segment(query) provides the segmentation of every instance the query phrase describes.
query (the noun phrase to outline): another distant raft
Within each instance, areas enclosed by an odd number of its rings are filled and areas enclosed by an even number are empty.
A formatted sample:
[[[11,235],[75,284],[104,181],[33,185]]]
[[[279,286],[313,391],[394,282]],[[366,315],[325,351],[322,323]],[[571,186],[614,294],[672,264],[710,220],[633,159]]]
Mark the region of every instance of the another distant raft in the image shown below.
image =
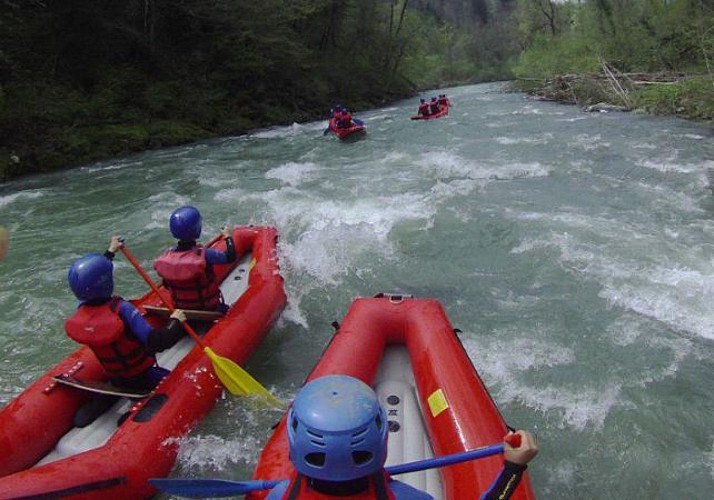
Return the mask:
[[[374,298],[359,298],[354,301],[342,323],[306,381],[330,374],[344,374],[360,379],[374,388],[387,413],[389,429],[387,466],[459,453],[502,442],[508,430],[503,418],[478,374],[439,302],[433,299],[416,299],[406,296],[379,294]],[[476,498],[490,486],[501,470],[503,458],[499,455],[394,477],[428,493],[436,499],[460,500]],[[294,478],[296,473],[290,461],[285,417],[283,417],[261,454],[252,478],[258,480],[280,480]],[[535,498],[527,471],[513,495],[512,500],[530,500]],[[255,491],[245,497],[250,500],[264,498],[267,491]]]
[[[426,115],[416,115],[411,117],[411,120],[428,120],[440,118],[448,116],[449,112],[450,105],[444,105],[440,111],[434,114]]]
[[[203,349],[187,336],[171,348],[157,355],[159,365],[172,371],[146,399],[121,398],[86,428],[73,428],[73,416],[80,405],[95,395],[91,391],[60,384],[52,377],[63,374],[96,386],[107,382],[107,378],[92,351],[85,347],[79,349],[46,373],[14,399],[0,413],[0,498],[70,498],[86,500],[116,498],[149,498],[158,492],[146,482],[151,478],[168,476],[175,462],[181,440],[214,406],[224,389]],[[278,233],[273,227],[236,227],[233,232],[238,258],[234,263],[214,266],[217,278],[222,280],[221,290],[230,309],[223,317],[195,325],[206,344],[218,354],[242,365],[246,363],[287,303],[282,280],[279,271],[277,248]],[[146,312],[153,306],[160,307],[162,303],[153,291],[133,301],[154,327],[167,322],[167,315]],[[209,246],[220,251],[225,250],[225,241],[217,237]],[[64,336],[64,332],[49,332],[48,335]]]
[[[345,140],[349,138],[356,138],[361,136],[366,133],[366,129],[364,125],[358,124],[353,122],[352,126],[348,127],[337,127],[335,118],[331,118],[329,121],[329,130],[336,136],[341,140]]]

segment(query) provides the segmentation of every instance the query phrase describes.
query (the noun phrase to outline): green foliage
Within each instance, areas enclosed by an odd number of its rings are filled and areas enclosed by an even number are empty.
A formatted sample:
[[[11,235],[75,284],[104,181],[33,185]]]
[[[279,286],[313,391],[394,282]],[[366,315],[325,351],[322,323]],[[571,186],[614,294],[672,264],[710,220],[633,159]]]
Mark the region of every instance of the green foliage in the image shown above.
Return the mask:
[[[688,118],[700,120],[714,120],[714,81],[709,77],[699,77],[674,84],[654,84],[639,90],[634,97],[635,103],[637,107],[654,114],[678,115]]]
[[[706,71],[705,55],[711,59],[714,46],[714,15],[711,2],[684,0],[632,0],[627,2],[608,0],[584,0],[576,4],[572,2],[558,8],[560,22],[558,30],[549,32],[545,27],[544,13],[549,9],[537,9],[536,5],[555,5],[554,0],[519,0],[519,14],[522,44],[526,47],[515,70],[520,76],[531,72],[533,76],[582,71],[584,67],[593,67],[592,61],[603,59],[622,71]],[[569,23],[562,22],[565,17]]]
[[[514,66],[514,73],[523,78],[550,78],[562,74],[599,72],[603,61],[622,72],[689,72],[708,76],[674,84],[658,84],[638,88],[631,97],[638,108],[654,113],[673,114],[704,120],[711,120],[714,107],[714,2],[699,0],[634,0],[626,2],[611,0],[585,0],[569,6],[570,27],[557,32],[547,32],[542,24],[531,18],[536,12],[534,5],[554,4],[552,0],[519,0],[519,14],[522,42],[526,48]],[[619,103],[620,96],[611,93],[596,80],[580,79],[568,89],[568,96],[575,95],[580,105],[601,101]]]
[[[592,49],[587,40],[572,34],[567,34],[556,38],[551,38],[544,35],[537,36],[529,49],[523,52],[513,67],[514,74],[519,77],[542,78],[552,77],[559,74],[579,72],[589,72],[598,71],[600,64],[597,57],[597,52]]]

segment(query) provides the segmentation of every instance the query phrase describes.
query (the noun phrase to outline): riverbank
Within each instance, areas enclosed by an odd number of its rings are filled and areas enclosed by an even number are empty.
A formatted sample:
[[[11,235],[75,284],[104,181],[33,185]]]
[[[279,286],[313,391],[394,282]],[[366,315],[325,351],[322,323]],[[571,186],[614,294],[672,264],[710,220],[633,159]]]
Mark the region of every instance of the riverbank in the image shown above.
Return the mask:
[[[523,78],[513,81],[512,90],[525,92],[536,98],[577,105],[588,111],[602,111],[613,110],[643,112],[658,115],[669,115],[714,124],[714,77],[710,75],[693,75],[682,73],[620,73],[603,64],[603,71],[599,73],[577,73],[560,75],[545,79],[529,79]]]
[[[328,111],[333,104],[329,102],[303,102],[304,109],[295,109],[293,105],[282,107],[274,105],[267,109],[243,106],[234,101],[226,100],[207,110],[208,118],[202,114],[158,120],[142,115],[142,110],[129,106],[116,117],[107,117],[100,113],[96,116],[87,116],[75,121],[53,117],[47,118],[46,107],[40,105],[30,118],[24,116],[23,120],[32,122],[34,126],[22,126],[26,133],[17,137],[12,143],[12,148],[0,146],[0,182],[34,174],[59,170],[106,159],[124,156],[149,150],[177,146],[211,138],[240,135],[263,127],[327,119]],[[386,97],[370,100],[362,98],[345,99],[357,109],[369,109],[378,105],[384,105]],[[405,94],[387,96],[392,101],[409,96]],[[56,107],[70,106],[57,101]]]

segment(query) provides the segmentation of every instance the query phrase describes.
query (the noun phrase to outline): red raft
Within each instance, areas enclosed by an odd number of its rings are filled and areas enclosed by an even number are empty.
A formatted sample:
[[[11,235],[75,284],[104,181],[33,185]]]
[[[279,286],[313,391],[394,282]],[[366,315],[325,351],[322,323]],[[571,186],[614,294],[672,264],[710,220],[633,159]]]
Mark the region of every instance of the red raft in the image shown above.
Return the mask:
[[[437,113],[428,115],[416,115],[411,117],[411,120],[428,120],[435,119],[443,117],[448,116],[449,112],[450,105],[447,104],[440,109]]]
[[[349,138],[356,138],[361,136],[366,133],[366,129],[364,125],[353,122],[353,124],[349,127],[338,127],[334,118],[329,119],[329,130],[341,140],[345,140]]]
[[[83,428],[74,428],[72,422],[75,410],[92,396],[85,390],[56,384],[51,377],[62,374],[71,374],[84,381],[104,382],[107,378],[93,354],[86,346],[71,354],[8,404],[0,413],[0,498],[75,498],[80,499],[149,498],[157,491],[147,483],[148,478],[168,476],[174,464],[181,439],[213,408],[223,391],[223,386],[215,375],[211,361],[190,337],[185,337],[170,349],[158,354],[158,364],[172,371],[147,398],[138,401],[122,398],[90,425]],[[216,277],[222,280],[221,288],[230,310],[223,316],[195,328],[205,333],[203,339],[216,353],[244,365],[283,310],[286,300],[277,254],[277,230],[269,227],[236,227],[233,233],[238,258],[235,263],[215,266]],[[156,294],[151,292],[133,301],[155,327],[166,321],[166,315]],[[224,240],[217,238],[209,245],[219,250],[225,250]]]
[[[341,325],[306,381],[329,374],[344,374],[358,378],[374,388],[389,417],[388,466],[458,453],[502,442],[508,430],[503,418],[471,362],[439,302],[433,299],[414,299],[410,297],[380,294],[373,298],[361,298],[354,301]],[[427,492],[437,499],[461,500],[476,497],[490,486],[502,468],[503,456],[493,456],[459,464],[396,476],[400,480]],[[293,478],[295,473],[289,459],[285,418],[283,418],[263,450],[253,475],[253,479],[276,480]],[[535,498],[527,472],[511,498],[522,500]],[[265,497],[266,491],[252,492],[245,498],[253,500]]]

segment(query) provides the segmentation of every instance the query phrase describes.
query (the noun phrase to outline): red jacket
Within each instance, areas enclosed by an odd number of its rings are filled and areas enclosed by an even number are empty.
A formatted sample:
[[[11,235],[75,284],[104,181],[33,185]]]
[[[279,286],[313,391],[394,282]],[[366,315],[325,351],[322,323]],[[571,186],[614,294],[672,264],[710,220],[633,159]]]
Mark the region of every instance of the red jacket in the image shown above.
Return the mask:
[[[154,267],[158,274],[162,277],[164,284],[170,291],[175,307],[183,309],[216,310],[221,302],[220,284],[214,278],[212,268],[206,261],[204,246],[198,245],[192,249],[184,251],[177,251],[170,248],[155,260]]]
[[[143,344],[137,339],[126,334],[124,323],[118,313],[121,298],[113,297],[109,302],[99,305],[93,305],[81,304],[74,315],[65,322],[65,330],[69,337],[78,342],[90,347],[108,374],[115,377],[126,378],[132,377],[144,372],[156,363],[155,357],[149,354]]]

